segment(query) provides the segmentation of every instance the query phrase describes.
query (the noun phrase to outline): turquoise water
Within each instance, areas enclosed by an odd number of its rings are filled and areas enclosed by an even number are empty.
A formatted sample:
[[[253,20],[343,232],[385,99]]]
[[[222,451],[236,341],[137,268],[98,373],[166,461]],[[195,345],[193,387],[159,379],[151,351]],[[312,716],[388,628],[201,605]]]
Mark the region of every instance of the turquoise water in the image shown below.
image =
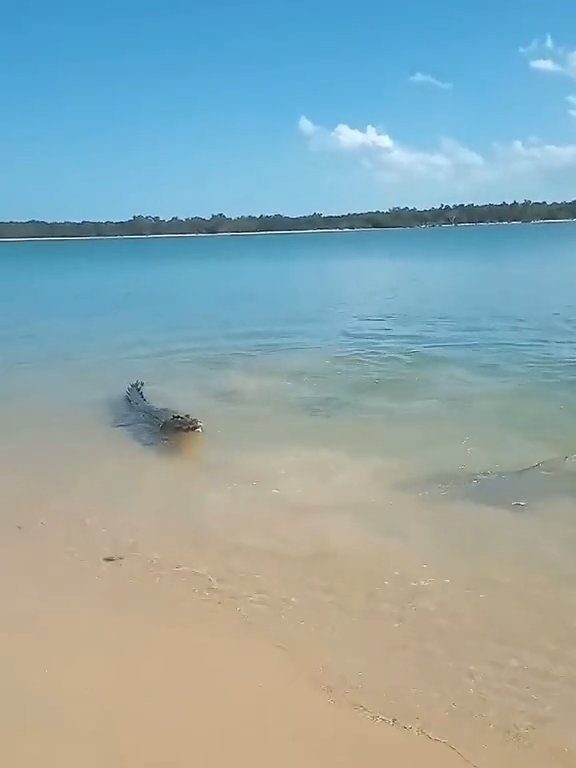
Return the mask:
[[[132,551],[211,573],[225,596],[290,648],[297,646],[315,671],[321,666],[335,695],[447,738],[481,766],[572,766],[576,748],[572,723],[576,685],[576,538],[574,461],[559,473],[506,477],[506,471],[576,452],[576,224],[541,225],[262,236],[0,243],[0,460],[3,470],[0,509],[15,520],[87,520],[115,553]],[[157,454],[114,426],[113,410],[129,380],[145,379],[150,399],[202,417],[207,430],[183,457]],[[486,490],[470,480],[483,471],[505,472]]]
[[[176,387],[187,408],[205,407],[221,428],[218,409],[236,402],[236,418],[254,420],[254,408],[276,409],[278,419],[289,411],[322,430],[327,420],[356,422],[355,438],[364,442],[361,427],[393,430],[398,457],[415,465],[428,452],[432,429],[435,456],[447,456],[439,465],[447,471],[462,454],[455,446],[459,436],[476,452],[478,470],[509,460],[530,461],[576,451],[576,295],[576,225],[565,224],[307,235],[64,242],[0,243],[0,344],[2,368],[0,392],[12,401],[25,397],[65,398],[68,403],[92,403],[123,388],[127,378],[142,378],[159,387]],[[379,449],[394,454],[394,447],[385,439]],[[242,375],[244,390],[234,381]]]

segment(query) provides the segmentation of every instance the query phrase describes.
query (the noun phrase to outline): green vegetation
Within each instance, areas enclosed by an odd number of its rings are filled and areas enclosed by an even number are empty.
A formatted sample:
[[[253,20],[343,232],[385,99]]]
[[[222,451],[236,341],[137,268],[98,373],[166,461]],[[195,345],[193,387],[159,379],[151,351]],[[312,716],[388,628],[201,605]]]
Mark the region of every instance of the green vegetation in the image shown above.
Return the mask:
[[[246,233],[337,229],[367,229],[453,225],[471,223],[491,223],[530,222],[548,220],[576,219],[576,201],[556,203],[526,201],[522,202],[480,205],[471,204],[450,206],[446,205],[426,210],[419,210],[412,208],[393,208],[387,211],[379,211],[338,215],[325,215],[317,213],[305,216],[291,217],[279,215],[228,217],[223,214],[214,215],[207,219],[199,217],[181,219],[176,217],[166,220],[152,216],[136,216],[126,221],[45,222],[41,221],[13,222],[0,222],[0,238],[71,237],[143,236],[158,235],[236,233]]]

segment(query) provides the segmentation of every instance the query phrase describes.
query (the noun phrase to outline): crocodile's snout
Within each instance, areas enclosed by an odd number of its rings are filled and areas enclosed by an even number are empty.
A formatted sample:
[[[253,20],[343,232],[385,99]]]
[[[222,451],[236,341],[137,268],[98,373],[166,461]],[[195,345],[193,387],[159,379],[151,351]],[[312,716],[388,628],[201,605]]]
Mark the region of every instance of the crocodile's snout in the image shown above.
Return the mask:
[[[179,432],[203,432],[203,423],[198,419],[194,418],[187,414],[184,415],[174,414],[165,425],[169,429]]]

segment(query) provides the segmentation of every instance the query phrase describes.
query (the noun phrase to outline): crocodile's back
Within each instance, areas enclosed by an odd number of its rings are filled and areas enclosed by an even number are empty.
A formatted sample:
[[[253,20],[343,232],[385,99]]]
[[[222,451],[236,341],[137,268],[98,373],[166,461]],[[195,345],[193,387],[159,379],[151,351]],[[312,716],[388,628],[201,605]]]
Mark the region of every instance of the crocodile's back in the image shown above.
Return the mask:
[[[160,426],[171,417],[172,413],[169,409],[153,406],[146,398],[143,391],[144,382],[140,381],[136,381],[128,385],[126,392],[126,399],[132,408],[144,417]]]
[[[140,381],[136,381],[129,384],[126,390],[126,398],[130,405],[137,407],[142,404],[146,404],[147,402],[145,397],[143,391],[144,382]]]

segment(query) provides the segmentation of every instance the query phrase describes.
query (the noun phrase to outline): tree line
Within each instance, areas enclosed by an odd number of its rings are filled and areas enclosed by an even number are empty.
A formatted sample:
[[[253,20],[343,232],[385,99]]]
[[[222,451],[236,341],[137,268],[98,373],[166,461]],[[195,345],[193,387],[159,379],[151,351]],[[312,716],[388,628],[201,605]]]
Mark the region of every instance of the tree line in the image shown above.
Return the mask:
[[[139,215],[125,221],[79,221],[49,222],[36,220],[0,222],[0,238],[54,238],[205,234],[246,233],[315,230],[378,229],[383,228],[428,227],[447,225],[524,222],[576,219],[576,201],[547,203],[527,201],[510,203],[445,205],[423,210],[406,207],[397,207],[382,211],[336,215],[313,214],[293,217],[278,214],[270,215],[229,217],[221,213],[207,218],[200,217],[163,219],[159,217]]]

